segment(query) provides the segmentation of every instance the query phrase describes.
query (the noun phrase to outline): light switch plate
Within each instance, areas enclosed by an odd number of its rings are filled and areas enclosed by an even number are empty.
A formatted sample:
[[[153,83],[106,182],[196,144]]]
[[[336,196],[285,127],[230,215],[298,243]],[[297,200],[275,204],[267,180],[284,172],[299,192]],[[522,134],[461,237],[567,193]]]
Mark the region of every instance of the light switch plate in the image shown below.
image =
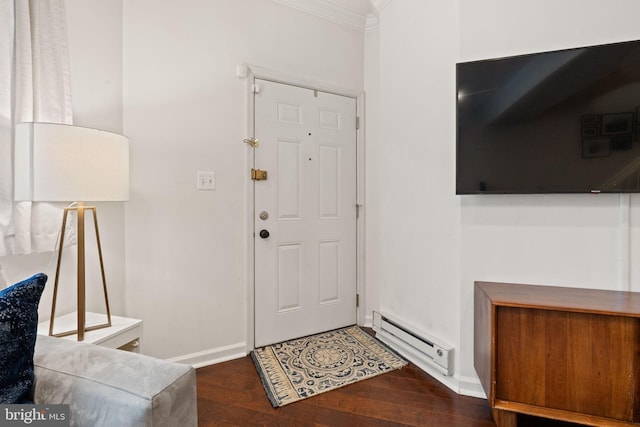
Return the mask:
[[[197,189],[201,191],[208,191],[215,190],[215,172],[209,171],[197,171]]]

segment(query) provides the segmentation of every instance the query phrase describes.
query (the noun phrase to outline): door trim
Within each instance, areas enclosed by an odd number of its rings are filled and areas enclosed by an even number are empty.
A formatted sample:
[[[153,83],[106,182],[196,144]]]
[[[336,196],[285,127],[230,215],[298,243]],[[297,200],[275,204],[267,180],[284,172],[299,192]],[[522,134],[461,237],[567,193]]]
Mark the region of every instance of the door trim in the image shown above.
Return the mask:
[[[356,243],[356,292],[359,296],[359,306],[356,310],[357,324],[364,325],[367,321],[367,297],[365,293],[366,287],[364,281],[365,249],[364,222],[365,214],[364,199],[365,183],[364,165],[364,130],[365,126],[364,101],[364,92],[343,88],[313,80],[253,65],[241,64],[236,67],[236,76],[245,80],[244,90],[245,104],[244,138],[248,139],[254,137],[254,100],[253,87],[255,79],[268,80],[289,85],[302,87],[343,96],[347,96],[356,99],[356,114],[359,118],[359,127],[356,131],[356,150],[357,154],[356,169],[356,202],[360,207],[356,225],[357,238]],[[255,285],[255,277],[254,264],[255,260],[254,241],[254,187],[249,172],[254,166],[254,148],[245,143],[244,166],[245,214],[245,260],[244,264],[246,297],[246,335],[247,353],[254,349]]]

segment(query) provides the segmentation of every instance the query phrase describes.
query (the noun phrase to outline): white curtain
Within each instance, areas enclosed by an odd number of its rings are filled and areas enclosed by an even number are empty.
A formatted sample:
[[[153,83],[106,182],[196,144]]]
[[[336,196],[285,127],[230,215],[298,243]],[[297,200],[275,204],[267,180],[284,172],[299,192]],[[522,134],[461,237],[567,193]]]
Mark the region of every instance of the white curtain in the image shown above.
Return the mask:
[[[64,0],[0,0],[0,256],[15,254],[25,254],[55,250],[55,243],[62,217],[63,206],[59,204],[33,202],[13,202],[13,131],[15,123],[35,121],[72,124],[72,118],[69,67]]]

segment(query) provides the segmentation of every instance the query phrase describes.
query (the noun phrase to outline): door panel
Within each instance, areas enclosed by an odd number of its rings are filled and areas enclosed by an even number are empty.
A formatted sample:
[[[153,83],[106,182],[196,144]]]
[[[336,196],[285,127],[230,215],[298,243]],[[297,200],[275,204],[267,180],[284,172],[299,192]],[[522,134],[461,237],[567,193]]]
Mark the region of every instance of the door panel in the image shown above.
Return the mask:
[[[255,168],[268,170],[268,180],[255,181],[255,346],[261,346],[353,324],[356,320],[356,101],[352,98],[256,79],[258,90],[255,94],[255,135],[261,142],[255,150]],[[268,230],[269,238],[260,237],[260,230]],[[268,218],[260,219],[260,212],[268,212]]]

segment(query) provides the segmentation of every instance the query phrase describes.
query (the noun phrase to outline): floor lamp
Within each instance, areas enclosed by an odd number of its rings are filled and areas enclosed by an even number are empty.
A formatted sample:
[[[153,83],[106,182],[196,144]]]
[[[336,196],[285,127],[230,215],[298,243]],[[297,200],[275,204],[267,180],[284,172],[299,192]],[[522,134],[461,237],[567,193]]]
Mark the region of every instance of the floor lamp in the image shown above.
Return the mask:
[[[83,341],[85,332],[111,326],[111,317],[95,206],[86,206],[84,202],[125,201],[129,199],[129,143],[125,136],[90,128],[59,124],[58,123],[18,123],[15,128],[14,169],[14,201],[77,202],[64,210],[60,239],[54,286],[49,335],[62,336],[77,334],[78,341]],[[54,334],[53,330],[65,229],[69,213],[76,211],[77,217],[77,329]],[[88,211],[92,213],[102,278],[107,320],[105,324],[86,326],[85,263],[85,215]]]

